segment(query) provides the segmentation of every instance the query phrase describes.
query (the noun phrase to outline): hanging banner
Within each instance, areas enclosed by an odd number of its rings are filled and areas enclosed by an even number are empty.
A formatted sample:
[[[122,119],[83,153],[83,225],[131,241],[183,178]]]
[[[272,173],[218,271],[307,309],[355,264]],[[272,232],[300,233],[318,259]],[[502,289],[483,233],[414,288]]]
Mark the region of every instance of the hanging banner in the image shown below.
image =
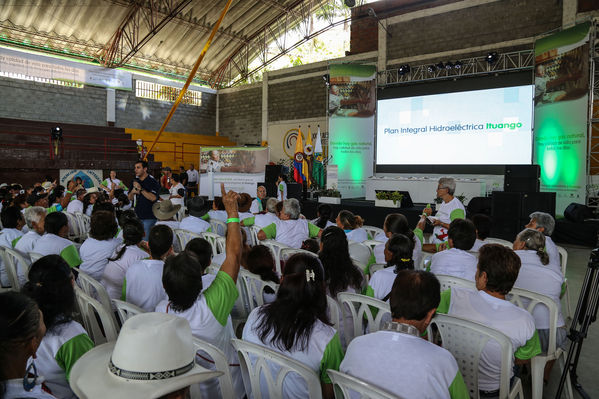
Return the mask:
[[[59,184],[67,187],[69,181],[74,180],[80,177],[85,188],[99,187],[103,180],[103,170],[90,170],[68,169],[60,169],[59,174]]]
[[[338,189],[343,197],[348,198],[365,197],[365,180],[373,174],[373,147],[375,123],[376,89],[376,67],[367,65],[343,64],[334,64],[329,67],[330,82],[328,107],[329,111],[329,153],[331,157],[330,162],[338,166]]]
[[[571,202],[584,203],[586,194],[589,73],[589,42],[590,23],[584,23],[537,41],[535,45],[535,119],[534,142],[534,163],[541,165],[541,191],[556,192],[556,213],[560,215]]]
[[[220,183],[224,183],[227,190],[233,190],[239,193],[244,192],[250,194],[253,198],[256,195],[257,183],[265,181],[264,171],[269,158],[269,149],[265,147],[202,147],[200,153],[199,170],[200,174],[199,189],[200,195],[208,196],[211,200],[215,195],[220,197]]]

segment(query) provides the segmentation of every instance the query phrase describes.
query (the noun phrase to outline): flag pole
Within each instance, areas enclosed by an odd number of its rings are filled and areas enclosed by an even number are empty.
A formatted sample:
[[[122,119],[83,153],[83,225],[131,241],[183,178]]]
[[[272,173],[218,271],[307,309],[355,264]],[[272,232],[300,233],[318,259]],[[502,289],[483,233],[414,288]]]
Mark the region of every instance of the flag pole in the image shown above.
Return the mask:
[[[189,75],[185,83],[162,125],[144,158],[147,161],[148,156],[152,151],[161,135],[170,121],[175,111],[182,100],[206,53],[209,48],[214,37],[232,2],[232,0],[228,0],[218,20],[214,26],[208,39]]]

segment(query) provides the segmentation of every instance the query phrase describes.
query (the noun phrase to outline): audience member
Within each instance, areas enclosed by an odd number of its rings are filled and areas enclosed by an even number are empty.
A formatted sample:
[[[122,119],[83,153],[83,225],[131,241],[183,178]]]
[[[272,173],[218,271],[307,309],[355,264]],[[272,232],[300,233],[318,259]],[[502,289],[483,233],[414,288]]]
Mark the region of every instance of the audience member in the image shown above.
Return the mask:
[[[154,178],[154,177],[148,174],[148,165],[146,161],[137,161],[135,164],[135,175],[136,177],[133,181],[128,196],[131,202],[135,197],[135,206],[134,208],[137,215],[141,220],[144,226],[145,236],[149,238],[150,229],[157,222],[152,212],[152,206],[157,200],[160,187],[159,183]]]
[[[156,311],[176,315],[189,321],[194,336],[211,343],[225,353],[230,365],[236,396],[243,397],[244,389],[237,355],[230,342],[234,334],[230,315],[238,295],[236,283],[240,266],[241,248],[241,238],[237,206],[238,194],[232,191],[224,194],[224,186],[221,186],[223,200],[229,221],[227,232],[226,258],[211,285],[202,294],[202,266],[194,254],[187,251],[166,260],[162,277],[162,283],[169,299],[161,301],[156,307]],[[219,397],[218,382],[214,380],[202,384],[202,397]],[[196,360],[206,368],[214,369],[214,363],[208,362],[200,352]]]
[[[332,207],[327,204],[319,204],[317,211],[317,219],[312,222],[321,229],[324,229],[330,226],[336,226],[336,224],[331,221],[332,211]]]
[[[81,324],[73,320],[75,305],[74,277],[68,264],[59,255],[48,255],[33,263],[28,274],[29,280],[21,291],[36,301],[43,315],[43,319],[47,330],[38,349],[35,361],[38,371],[45,379],[44,383],[57,398],[65,399],[76,398],[69,385],[69,376],[74,365],[81,356],[94,347],[94,344]]]
[[[553,270],[562,274],[559,251],[555,243],[552,241],[551,236],[555,227],[555,220],[550,214],[542,212],[533,212],[530,216],[530,222],[525,227],[537,230],[541,232],[545,235],[545,251],[549,257],[549,262],[548,266]]]
[[[486,244],[485,240],[490,236],[492,222],[490,217],[486,215],[482,214],[477,214],[472,217],[472,221],[475,227],[476,231],[476,239],[474,244],[470,251],[477,252],[482,246]]]
[[[179,241],[175,234],[175,230],[179,229],[180,223],[174,219],[175,215],[180,211],[181,205],[174,205],[170,200],[166,199],[155,203],[152,207],[153,214],[157,220],[156,225],[163,225],[167,226],[172,230],[173,234],[173,243],[172,243],[174,251],[177,253],[181,252],[182,248],[180,248]]]
[[[265,213],[261,214],[257,214],[251,217],[248,217],[242,220],[242,226],[250,226],[254,225],[261,228],[269,225],[275,222],[278,218],[276,212],[277,198],[268,198],[265,202]]]
[[[394,234],[402,234],[414,241],[414,246],[413,253],[410,257],[415,265],[419,265],[422,257],[422,244],[424,240],[423,235],[423,231],[419,229],[412,231],[409,227],[408,220],[404,215],[397,213],[393,213],[386,216],[383,226],[384,236],[378,235],[375,239],[383,243],[375,246],[373,251],[375,258],[375,262],[381,264],[387,263],[384,252],[385,248],[385,244],[389,238]]]
[[[180,210],[178,214],[178,220],[181,220],[184,216],[184,204],[185,188],[181,183],[179,174],[173,174],[172,179],[173,183],[169,191],[170,195],[169,198],[174,205],[180,205]]]
[[[194,164],[190,164],[190,169],[188,169],[186,173],[187,175],[187,182],[188,192],[192,195],[197,195],[198,193],[199,174],[197,170],[194,169]]]
[[[167,166],[162,168],[162,176],[160,179],[160,185],[168,190],[172,187],[172,169]]]
[[[142,399],[156,398],[163,399],[189,399],[191,385],[210,379],[214,379],[218,374],[207,370],[195,363],[196,348],[194,344],[189,323],[182,318],[160,313],[146,313],[133,316],[124,323],[116,341],[93,349],[80,358],[71,374],[71,386],[76,395],[82,398],[94,399],[113,398]]]
[[[86,190],[82,188],[76,191],[74,195],[76,198],[72,200],[71,200],[66,209],[66,211],[73,214],[79,212],[79,213],[83,213],[83,200],[86,194]]]
[[[340,366],[340,371],[365,381],[402,398],[470,398],[469,393],[454,357],[446,350],[421,338],[434,315],[440,300],[440,284],[434,275],[424,271],[402,270],[397,273],[390,295],[390,304],[392,321],[385,324],[380,331],[355,338],[349,345],[345,356]],[[404,236],[406,244],[411,241]]]
[[[42,255],[42,256],[54,254],[59,255],[72,267],[76,267],[80,265],[82,261],[76,248],[71,241],[66,238],[68,234],[68,220],[66,215],[61,212],[52,212],[46,216],[44,223],[45,234],[36,241],[32,252]]]
[[[303,249],[313,253],[318,254],[320,250],[320,244],[318,240],[310,238],[303,241],[302,244],[301,249]]]
[[[30,207],[24,210],[23,214],[29,231],[22,236],[17,242],[14,248],[25,254],[33,252],[33,248],[36,242],[44,233],[44,224],[47,212],[43,207],[36,206]]]
[[[524,309],[520,308],[506,300],[506,296],[511,290],[517,278],[521,265],[520,259],[511,249],[499,244],[487,244],[480,248],[476,277],[476,290],[462,287],[454,287],[443,292],[437,312],[468,319],[500,331],[510,338],[517,364],[527,363],[531,358],[541,353],[540,341],[536,330],[533,316]],[[481,396],[490,397],[498,395],[501,370],[501,352],[499,344],[494,341],[489,341],[484,348],[479,361],[478,386]],[[510,378],[513,373],[510,367]]]
[[[162,225],[152,227],[149,237],[150,259],[142,259],[130,265],[126,272],[126,276],[123,285],[123,293],[126,301],[140,307],[146,311],[150,312],[154,310],[157,304],[161,301],[168,298],[162,284],[162,277],[164,264],[164,260],[173,253],[172,243],[173,241],[173,232],[168,226]]]
[[[414,244],[414,240],[402,234],[393,234],[385,244],[384,254],[386,266],[372,275],[365,293],[367,295],[384,301],[388,301],[396,277],[401,270],[414,270],[414,262],[412,258]]]
[[[320,377],[324,399],[333,398],[333,386],[326,370],[338,370],[344,355],[338,333],[331,327],[327,312],[327,306],[324,271],[318,259],[304,254],[296,254],[289,258],[285,267],[280,287],[274,302],[254,309],[250,314],[243,330],[243,339],[249,342],[261,345],[290,357],[312,369]],[[289,398],[305,398],[309,395],[303,379],[294,373],[289,373],[283,382],[283,396]],[[264,386],[261,392],[266,392]]]
[[[207,213],[208,210],[203,197],[197,196],[188,200],[187,207],[189,215],[181,220],[179,228],[188,231],[198,234],[208,231],[211,231],[210,223],[202,219]]]
[[[325,277],[324,277],[327,288],[327,294],[334,298],[341,292],[361,293],[365,283],[365,279],[363,274],[360,270],[353,262],[350,256],[348,246],[348,240],[341,228],[335,226],[331,226],[322,231],[319,258],[323,266]]]
[[[300,205],[298,200],[294,199],[288,199],[283,202],[283,209],[280,215],[280,219],[267,226],[263,227],[258,233],[258,240],[273,239],[290,247],[295,248],[300,248],[303,241],[308,238],[313,238],[320,237],[321,231],[319,228],[303,219],[299,219],[300,213]]]
[[[116,177],[116,171],[114,170],[110,170],[109,175],[109,177],[103,181],[102,182],[100,186],[101,187],[107,192],[116,192],[117,189],[124,189],[122,190],[127,191],[128,189],[123,183],[121,180]]]
[[[114,257],[109,258],[102,275],[101,282],[106,289],[111,299],[121,299],[123,282],[127,271],[130,265],[140,260],[148,258],[149,254],[140,247],[144,234],[143,225],[139,219],[135,218],[126,221],[123,226],[122,231],[123,245],[118,248]]]
[[[455,179],[448,177],[443,177],[439,179],[436,195],[442,202],[435,216],[433,224],[433,243],[441,243],[447,240],[449,225],[454,219],[463,219],[465,216],[465,210],[464,206],[460,200],[454,196],[456,185]],[[423,217],[417,226],[424,232],[426,218]],[[432,208],[424,208],[424,214],[429,216],[432,215]]]
[[[226,222],[227,216],[223,202],[221,197],[216,197],[215,195],[212,205],[212,210],[208,210],[208,220],[214,219],[219,221]]]
[[[202,291],[203,291],[210,286],[216,277],[216,275],[206,273],[206,269],[210,266],[212,259],[212,247],[210,243],[203,238],[194,238],[188,242],[185,248],[185,251],[193,254],[197,259],[201,268],[202,284]],[[198,197],[194,197],[191,199],[200,198]]]
[[[266,210],[266,194],[267,196],[266,187],[263,185],[259,185],[257,188],[257,197],[253,200],[251,204],[250,211],[253,214],[258,214]]]
[[[474,224],[470,220],[464,219],[456,219],[450,223],[448,238],[448,243],[449,249],[444,250],[433,255],[431,260],[430,271],[439,275],[447,275],[467,279],[473,281],[475,280],[476,266],[477,260],[475,256],[468,252],[472,247],[476,239],[476,232]]]
[[[96,203],[97,195],[96,193],[89,193],[85,194],[82,201],[83,203],[82,213],[86,214],[87,216],[91,216],[94,204]]]
[[[105,268],[110,258],[114,256],[115,250],[121,242],[116,238],[118,227],[113,213],[106,211],[98,211],[92,214],[90,228],[89,237],[84,241],[79,250],[80,255],[82,262],[79,268],[83,272],[100,282]]]
[[[354,215],[351,211],[345,210],[341,210],[338,214],[336,221],[336,225],[345,231],[348,241],[361,242],[365,241],[369,239],[368,234],[362,227],[364,222],[362,218],[358,215]]]
[[[33,358],[35,363],[36,354],[46,332],[42,314],[35,301],[25,295],[14,292],[0,293],[0,397],[8,399],[27,398],[50,399],[56,398],[42,390],[42,380],[37,374],[35,367],[31,363],[27,366],[28,361]]]
[[[275,260],[270,249],[263,245],[256,245],[248,252],[245,266],[247,270],[254,274],[259,275],[262,281],[269,281],[278,284],[280,283],[280,279],[276,272]],[[263,299],[264,303],[268,303],[273,302],[276,296],[276,292],[271,288],[267,286],[264,290],[263,295]]]
[[[22,229],[26,222],[20,209],[14,206],[10,206],[2,209],[0,213],[0,220],[2,223],[2,229],[0,232],[0,246],[13,249],[23,235]],[[2,286],[6,287],[10,286],[10,283],[3,259],[0,256],[0,281]],[[18,272],[22,275],[18,278],[24,282],[25,279],[21,271],[25,269],[18,268]]]

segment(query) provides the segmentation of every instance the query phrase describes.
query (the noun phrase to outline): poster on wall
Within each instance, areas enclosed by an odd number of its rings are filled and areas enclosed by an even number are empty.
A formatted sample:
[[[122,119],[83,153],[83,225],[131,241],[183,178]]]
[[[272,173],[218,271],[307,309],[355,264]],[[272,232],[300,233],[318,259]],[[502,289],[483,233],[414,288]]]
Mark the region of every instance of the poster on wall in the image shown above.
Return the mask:
[[[265,166],[268,162],[269,158],[269,149],[265,147],[202,147],[200,153],[199,168],[200,176],[199,189],[200,195],[204,195],[212,199],[216,196],[220,196],[220,183],[225,183],[226,190],[233,190],[239,193],[245,192],[255,197],[256,193],[257,183],[264,182],[264,176]]]
[[[59,184],[67,187],[68,182],[76,179],[81,177],[83,184],[84,188],[99,187],[103,180],[103,170],[91,170],[69,169],[60,169],[59,178]]]
[[[584,203],[586,194],[587,156],[589,72],[589,43],[590,23],[584,23],[539,40],[535,44],[535,98],[534,163],[541,165],[541,191],[556,192],[556,213],[560,215],[571,202]]]
[[[329,70],[330,80],[328,109],[329,113],[329,145],[330,163],[338,165],[338,189],[343,197],[350,198],[365,197],[365,180],[373,174],[373,143],[375,125],[376,87],[376,67],[367,65],[343,64],[332,64]]]

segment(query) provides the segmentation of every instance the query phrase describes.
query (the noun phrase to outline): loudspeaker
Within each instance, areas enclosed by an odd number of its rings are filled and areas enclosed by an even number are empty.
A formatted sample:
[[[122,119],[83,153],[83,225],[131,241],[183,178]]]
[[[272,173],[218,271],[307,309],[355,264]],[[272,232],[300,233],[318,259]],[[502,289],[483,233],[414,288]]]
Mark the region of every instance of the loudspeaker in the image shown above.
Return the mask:
[[[403,197],[401,203],[401,208],[410,208],[414,207],[414,204],[408,191],[397,191],[401,194],[403,194]]]
[[[504,176],[508,177],[517,178],[529,178],[536,179],[540,178],[540,165],[506,165],[505,167]]]
[[[276,183],[280,174],[284,174],[283,165],[266,165],[265,168],[265,181],[267,184]]]
[[[520,212],[520,218],[525,220],[524,225],[528,223],[530,219],[530,214],[536,211],[544,212],[549,214],[555,218],[556,192],[530,192],[528,193],[522,193]]]
[[[533,192],[529,193],[517,192],[496,192],[492,193],[492,214],[493,224],[491,234],[492,237],[500,238],[513,241],[517,233],[519,233],[530,220],[529,215],[536,211],[546,212],[555,217],[555,206],[556,192]]]
[[[591,209],[587,206],[583,204],[576,203],[572,203],[564,210],[564,215],[566,219],[576,223],[582,223],[585,219],[593,217],[593,213]]]
[[[491,217],[492,211],[492,197],[475,197],[471,199],[466,207],[466,211],[467,217],[471,218],[473,215],[480,214],[484,214]]]
[[[504,172],[504,191],[511,192],[540,192],[540,165],[506,165]]]
[[[301,201],[302,193],[302,185],[298,183],[287,183],[287,198],[294,198]]]

